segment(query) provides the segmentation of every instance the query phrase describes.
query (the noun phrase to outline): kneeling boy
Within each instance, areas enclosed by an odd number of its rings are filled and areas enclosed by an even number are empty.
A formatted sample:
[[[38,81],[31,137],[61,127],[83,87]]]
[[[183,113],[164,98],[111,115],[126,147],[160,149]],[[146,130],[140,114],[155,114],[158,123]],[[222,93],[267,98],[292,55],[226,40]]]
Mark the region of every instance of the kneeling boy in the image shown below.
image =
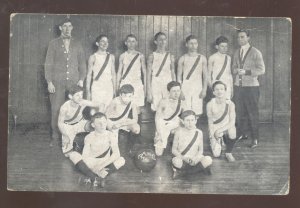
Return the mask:
[[[210,169],[212,162],[212,158],[209,156],[203,156],[203,136],[202,131],[196,128],[197,121],[195,112],[191,110],[187,110],[181,113],[181,117],[184,127],[180,127],[175,133],[174,140],[172,148],[172,153],[175,157],[172,160],[173,172],[174,170],[173,179],[174,179],[178,176],[184,174],[194,173],[198,172],[203,171],[207,174],[211,174]]]
[[[180,82],[172,81],[167,84],[167,89],[169,92],[169,98],[163,98],[159,103],[155,117],[156,135],[155,133],[154,141],[155,151],[157,156],[161,156],[163,154],[164,150],[167,146],[168,140],[170,134],[175,132],[176,128],[178,128],[180,124],[179,116],[182,111],[186,109],[185,101],[181,101],[180,97],[181,91],[181,87]]]
[[[212,151],[214,157],[219,157],[221,153],[222,149],[222,142],[226,143],[226,151],[225,155],[228,161],[231,162],[236,161],[232,154],[233,147],[236,141],[236,133],[235,122],[236,116],[234,103],[230,100],[226,99],[226,84],[220,81],[216,81],[212,87],[213,93],[215,96],[207,105],[207,109],[208,123],[210,138],[210,143]]]
[[[83,93],[83,88],[76,85],[73,85],[69,90],[68,94],[69,100],[67,101],[61,106],[58,119],[58,126],[60,131],[62,135],[62,151],[67,158],[69,152],[71,152],[73,148],[73,142],[76,135],[81,132],[85,132],[89,131],[88,125],[88,121],[83,118],[82,112],[86,106],[93,107],[100,107],[92,101],[82,99]]]

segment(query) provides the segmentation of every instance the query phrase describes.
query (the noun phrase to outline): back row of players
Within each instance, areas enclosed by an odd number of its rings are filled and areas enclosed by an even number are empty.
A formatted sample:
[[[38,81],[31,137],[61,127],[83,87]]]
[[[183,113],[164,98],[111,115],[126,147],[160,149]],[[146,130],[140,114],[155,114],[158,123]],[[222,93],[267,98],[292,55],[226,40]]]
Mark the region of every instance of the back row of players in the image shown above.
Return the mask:
[[[61,107],[58,120],[58,126],[62,136],[62,152],[73,161],[79,169],[95,181],[97,177],[105,178],[110,170],[117,169],[124,165],[125,161],[120,155],[118,147],[118,130],[122,129],[136,134],[140,134],[140,127],[138,123],[138,115],[146,97],[153,111],[156,111],[155,119],[156,131],[154,140],[155,152],[157,156],[161,156],[166,148],[169,135],[175,133],[172,151],[174,155],[172,162],[174,174],[183,169],[207,170],[212,163],[212,159],[208,156],[203,156],[203,139],[202,132],[196,128],[196,123],[203,110],[202,102],[206,95],[207,86],[211,87],[215,97],[207,104],[207,111],[211,149],[215,158],[221,155],[222,143],[226,144],[226,157],[230,162],[235,160],[231,152],[236,141],[235,114],[235,104],[230,100],[233,94],[233,81],[231,73],[231,58],[227,54],[228,39],[223,36],[217,38],[216,43],[217,52],[210,57],[207,64],[206,56],[197,53],[198,43],[197,38],[191,35],[186,38],[186,45],[188,53],[179,58],[176,78],[175,71],[175,59],[173,55],[166,51],[167,37],[164,33],[160,32],[155,35],[154,39],[157,49],[149,57],[146,64],[144,55],[135,50],[137,43],[137,38],[133,35],[128,35],[125,42],[128,50],[120,56],[119,67],[116,74],[114,55],[107,53],[108,43],[108,37],[104,35],[99,36],[96,41],[98,49],[89,59],[86,87],[87,99],[82,99],[83,89],[78,86],[72,86],[69,90],[69,100]],[[77,133],[91,130],[87,128],[87,121],[82,118],[82,111],[86,106],[95,107],[90,125],[95,129],[85,139],[85,143],[82,155],[73,150],[73,141]],[[146,75],[142,81],[141,73]],[[119,89],[119,95],[117,98],[117,89]]]

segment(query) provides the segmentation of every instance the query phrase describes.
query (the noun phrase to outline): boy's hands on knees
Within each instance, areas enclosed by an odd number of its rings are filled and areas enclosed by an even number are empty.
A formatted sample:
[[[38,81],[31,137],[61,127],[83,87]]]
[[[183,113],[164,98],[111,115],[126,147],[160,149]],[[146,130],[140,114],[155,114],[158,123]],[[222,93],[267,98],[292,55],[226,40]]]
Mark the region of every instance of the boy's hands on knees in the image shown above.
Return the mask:
[[[83,87],[83,80],[79,80],[77,84],[78,86]]]
[[[147,101],[150,103],[152,103],[153,99],[152,94],[150,92],[147,97]]]
[[[218,130],[216,130],[214,134],[214,137],[217,139],[221,138],[222,136],[223,138],[223,132],[222,132]]]
[[[55,93],[55,87],[52,82],[49,82],[48,85],[48,89],[49,93]]]
[[[202,90],[200,94],[199,93],[199,98],[204,99],[206,95],[206,91]]]

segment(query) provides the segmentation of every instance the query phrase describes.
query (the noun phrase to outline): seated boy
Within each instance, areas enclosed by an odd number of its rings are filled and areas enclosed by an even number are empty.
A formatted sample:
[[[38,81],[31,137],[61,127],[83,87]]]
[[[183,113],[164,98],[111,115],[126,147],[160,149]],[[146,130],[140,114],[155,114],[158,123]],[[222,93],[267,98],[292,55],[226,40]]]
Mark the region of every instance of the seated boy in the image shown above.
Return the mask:
[[[82,112],[86,106],[93,107],[99,107],[98,105],[91,101],[83,99],[83,88],[76,85],[72,85],[68,92],[68,96],[70,100],[67,101],[61,106],[58,119],[58,126],[60,131],[62,135],[62,151],[67,158],[69,152],[73,150],[73,142],[75,137],[77,133],[89,131],[88,125],[88,121],[83,118]]]
[[[107,119],[104,113],[98,112],[92,116],[91,121],[91,125],[94,129],[94,131],[90,133],[85,137],[83,150],[81,156],[78,152],[74,151],[69,154],[69,157],[74,164],[76,168],[82,172],[92,180],[94,186],[98,186],[98,177],[100,177],[100,181],[101,187],[104,187],[104,178],[110,173],[122,167],[125,163],[125,159],[120,156],[117,137],[110,131],[106,130],[107,124]]]
[[[226,84],[221,81],[216,81],[212,86],[213,93],[215,96],[207,105],[207,109],[208,123],[210,138],[210,143],[212,151],[214,157],[219,157],[221,154],[223,140],[226,145],[226,151],[225,155],[228,161],[231,162],[236,161],[232,154],[233,147],[236,141],[236,137],[235,118],[236,116],[234,103],[230,100],[226,99]]]
[[[180,82],[172,81],[167,84],[167,89],[169,92],[169,98],[163,98],[159,103],[155,117],[156,135],[155,133],[154,141],[155,151],[157,156],[161,156],[163,153],[167,145],[169,135],[173,132],[174,134],[175,129],[178,128],[180,123],[179,116],[183,109],[185,109],[185,102],[180,100],[181,88]]]
[[[203,136],[202,131],[196,128],[197,121],[195,112],[191,110],[187,110],[181,113],[181,117],[184,127],[180,127],[175,133],[174,140],[172,148],[172,153],[175,157],[172,160],[173,172],[174,170],[173,179],[174,179],[180,175],[191,173],[195,173],[198,172],[203,171],[207,174],[211,174],[210,169],[211,163],[212,165],[212,160],[210,156],[203,156]]]

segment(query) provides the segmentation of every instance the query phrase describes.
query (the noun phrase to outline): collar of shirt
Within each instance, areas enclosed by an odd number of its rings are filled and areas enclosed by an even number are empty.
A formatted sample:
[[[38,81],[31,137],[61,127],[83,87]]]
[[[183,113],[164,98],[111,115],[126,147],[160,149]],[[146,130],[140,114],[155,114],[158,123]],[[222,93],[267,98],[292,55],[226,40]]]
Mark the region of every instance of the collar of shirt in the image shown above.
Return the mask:
[[[250,48],[250,44],[248,43],[242,46],[241,47],[244,53],[245,54],[248,50]]]

